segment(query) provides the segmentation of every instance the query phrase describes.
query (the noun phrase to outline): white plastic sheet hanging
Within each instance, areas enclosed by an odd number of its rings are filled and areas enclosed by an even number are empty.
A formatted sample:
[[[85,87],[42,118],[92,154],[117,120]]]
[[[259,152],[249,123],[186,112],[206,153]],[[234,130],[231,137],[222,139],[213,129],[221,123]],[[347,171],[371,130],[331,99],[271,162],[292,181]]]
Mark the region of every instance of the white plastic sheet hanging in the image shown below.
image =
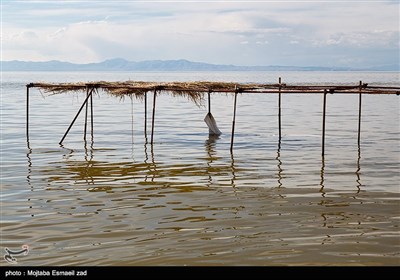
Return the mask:
[[[218,128],[217,124],[212,114],[208,112],[204,119],[209,129],[209,134],[212,135],[221,135],[222,133]]]

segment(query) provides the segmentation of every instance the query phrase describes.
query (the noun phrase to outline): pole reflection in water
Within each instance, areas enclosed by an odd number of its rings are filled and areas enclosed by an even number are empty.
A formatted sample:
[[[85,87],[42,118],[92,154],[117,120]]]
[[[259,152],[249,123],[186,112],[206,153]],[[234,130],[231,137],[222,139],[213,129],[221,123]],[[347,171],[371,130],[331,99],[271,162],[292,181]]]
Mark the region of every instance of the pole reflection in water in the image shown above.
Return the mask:
[[[151,167],[154,169],[149,171],[152,171],[153,175],[152,174],[151,182],[154,182],[155,176],[156,178],[157,170],[154,157],[154,145],[153,143],[149,144],[151,145]]]
[[[31,181],[32,180],[31,175],[32,177],[32,160],[31,156],[32,154],[32,150],[30,146],[29,140],[28,137],[26,141],[27,145],[27,155],[26,153],[28,164],[27,170],[27,174],[26,179],[27,177],[27,182],[31,192],[35,191],[34,190],[34,187]],[[31,201],[31,198],[26,199],[29,203],[29,208],[32,209],[33,207],[33,205]],[[33,216],[33,214],[30,215]]]
[[[322,216],[323,222],[322,227],[327,227],[327,218],[325,213],[321,213],[321,218]]]
[[[361,190],[361,188],[359,188],[363,185],[361,183],[360,170],[360,166],[361,154],[361,150],[359,145],[358,147],[358,152],[357,167],[356,174],[357,178],[356,180],[357,184],[356,188],[357,186],[357,195]]]
[[[282,162],[280,158],[281,141],[279,141],[278,146],[277,154],[276,159],[278,162],[277,166],[278,168],[278,174],[277,172],[278,178],[278,188],[282,187],[282,172],[283,170],[281,166],[282,166]]]
[[[237,195],[236,193],[236,189],[237,191],[235,180],[236,182],[236,176],[235,172],[236,170],[234,156],[233,152],[231,152],[231,168],[232,176],[231,183],[233,190],[235,194],[235,196]]]
[[[89,163],[93,161],[93,157],[94,143],[93,135],[91,135],[90,145],[88,149],[88,144],[86,140],[84,142],[84,146],[85,156],[84,154],[85,161]]]
[[[27,145],[27,154],[26,154],[28,162],[27,174],[26,179],[27,177],[27,182],[31,190],[32,192],[33,190],[33,185],[31,184],[32,166],[32,161],[31,157],[32,153],[32,150],[30,146],[29,140],[26,141]]]
[[[93,133],[91,133],[91,139],[89,148],[88,150],[86,138],[84,142],[84,149],[85,153],[84,157],[86,164],[85,170],[86,176],[85,176],[87,184],[91,184],[94,185],[94,180],[93,176],[89,175],[92,173],[90,171],[93,167],[93,162],[94,152],[93,154],[94,148],[94,144]]]
[[[325,197],[325,193],[326,194],[324,190],[324,182],[325,178],[324,180],[325,165],[324,156],[322,156],[321,164],[320,179],[321,177],[320,184],[320,188],[319,192],[321,193],[322,197]]]
[[[145,155],[144,162],[145,164],[148,168],[149,172],[151,172],[150,165],[148,163],[149,158],[147,148],[147,142],[148,144],[147,138],[147,134],[145,133],[144,150],[144,157]],[[148,179],[147,172],[144,179],[144,182],[147,182]]]
[[[74,152],[74,150],[69,148],[66,148],[63,144],[59,144],[60,148],[61,148],[65,151],[68,151],[68,153],[63,154],[63,158],[64,160],[68,160],[72,155]],[[93,140],[93,137],[92,138]]]

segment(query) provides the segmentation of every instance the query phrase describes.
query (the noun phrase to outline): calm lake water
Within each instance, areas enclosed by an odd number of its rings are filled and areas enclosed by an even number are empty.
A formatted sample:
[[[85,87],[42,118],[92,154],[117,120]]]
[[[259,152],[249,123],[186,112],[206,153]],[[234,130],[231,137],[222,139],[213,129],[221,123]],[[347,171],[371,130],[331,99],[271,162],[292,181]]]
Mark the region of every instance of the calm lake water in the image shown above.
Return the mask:
[[[218,138],[210,138],[204,119],[208,108],[199,107],[182,97],[160,94],[157,99],[154,145],[145,144],[143,100],[119,99],[101,92],[94,96],[94,135],[83,142],[84,113],[80,116],[61,147],[58,143],[84,99],[84,93],[71,93],[49,96],[43,95],[36,89],[31,89],[30,141],[28,146],[25,135],[25,84],[40,81],[55,82],[108,80],[186,81],[201,80],[276,83],[280,75],[285,83],[364,83],[400,86],[400,73],[348,72],[279,72],[122,73],[3,72],[2,76],[1,113],[1,253],[5,247],[16,250],[26,243],[30,249],[27,256],[17,256],[18,265],[400,265],[400,172],[400,96],[363,96],[361,148],[357,147],[358,95],[328,95],[325,158],[321,156],[322,95],[282,95],[282,143],[278,150],[277,95],[241,94],[238,99],[234,153],[229,152],[233,95],[212,94],[212,112],[223,134]],[[148,94],[149,111],[147,131],[150,138],[152,94]]]

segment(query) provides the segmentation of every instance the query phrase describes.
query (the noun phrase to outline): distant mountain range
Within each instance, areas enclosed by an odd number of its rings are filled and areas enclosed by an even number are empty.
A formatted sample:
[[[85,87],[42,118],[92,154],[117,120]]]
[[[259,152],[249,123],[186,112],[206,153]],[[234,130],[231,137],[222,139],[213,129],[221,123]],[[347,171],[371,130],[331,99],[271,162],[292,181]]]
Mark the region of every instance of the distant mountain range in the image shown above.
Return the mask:
[[[135,72],[144,71],[400,71],[400,65],[385,65],[377,67],[365,68],[331,67],[327,67],[307,66],[303,67],[295,66],[246,66],[224,65],[194,62],[182,59],[180,60],[151,60],[136,62],[127,60],[120,58],[116,58],[96,63],[80,64],[65,62],[55,60],[42,62],[18,61],[19,60],[7,61],[1,61],[2,71],[137,71]]]

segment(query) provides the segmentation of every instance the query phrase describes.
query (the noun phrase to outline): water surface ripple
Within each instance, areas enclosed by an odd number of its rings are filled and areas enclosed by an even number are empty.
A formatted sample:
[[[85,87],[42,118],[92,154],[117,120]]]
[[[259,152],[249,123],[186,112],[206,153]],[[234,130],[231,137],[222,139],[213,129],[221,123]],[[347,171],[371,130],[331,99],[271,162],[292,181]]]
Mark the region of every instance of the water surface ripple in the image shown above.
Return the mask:
[[[211,137],[203,120],[207,112],[205,107],[199,107],[184,98],[162,94],[158,96],[155,126],[155,143],[150,145],[144,133],[144,109],[143,100],[117,99],[102,93],[94,96],[94,134],[82,139],[84,116],[80,116],[61,147],[58,143],[84,98],[84,94],[43,95],[36,89],[31,90],[30,142],[25,139],[25,84],[37,81],[151,80],[170,81],[206,80],[275,83],[280,75],[285,83],[358,83],[359,79],[370,84],[400,85],[398,73],[348,72],[299,72],[127,73],[4,73],[2,82],[1,128],[1,251],[6,247],[20,249],[23,244],[29,244],[29,255],[17,257],[20,265],[400,265],[399,202],[400,139],[399,96],[363,96],[361,147],[357,147],[358,95],[328,95],[325,157],[321,158],[322,95],[282,95],[282,143],[278,144],[277,95],[238,94],[238,103],[234,152],[229,151],[233,95],[212,94],[212,112],[223,134],[219,137]],[[151,116],[149,107],[147,132],[150,132]]]

